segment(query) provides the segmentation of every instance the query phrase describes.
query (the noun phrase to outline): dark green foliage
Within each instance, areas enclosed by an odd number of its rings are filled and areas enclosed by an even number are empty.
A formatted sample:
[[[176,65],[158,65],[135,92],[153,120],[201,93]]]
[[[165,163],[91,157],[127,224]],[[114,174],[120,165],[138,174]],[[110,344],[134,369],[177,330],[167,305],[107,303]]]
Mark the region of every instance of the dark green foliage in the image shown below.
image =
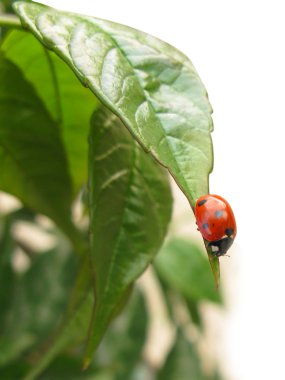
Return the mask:
[[[153,259],[163,241],[170,218],[172,200],[166,174],[141,148],[134,140],[116,116],[103,109],[95,113],[92,120],[90,138],[89,194],[90,224],[92,232],[91,239],[91,258],[94,265],[96,282],[95,293],[96,304],[87,351],[88,356],[92,353],[99,342],[116,305],[129,286],[145,269]]]
[[[110,22],[57,11],[36,3],[18,2],[13,6],[27,30],[21,29],[17,16],[0,14],[0,190],[18,198],[23,203],[17,211],[5,213],[0,202],[0,379],[53,379],[140,380],[144,378],[153,379],[206,380],[195,343],[186,338],[185,327],[177,317],[176,306],[182,307],[199,329],[203,330],[200,302],[221,302],[220,294],[215,290],[206,258],[196,245],[188,241],[175,238],[162,247],[171,216],[172,202],[168,173],[173,176],[193,208],[197,197],[208,192],[208,175],[212,168],[211,110],[206,91],[190,60],[175,48],[142,32]],[[162,368],[153,368],[143,353],[148,338],[150,315],[144,292],[134,282],[154,260],[156,275],[162,285],[164,302],[168,305],[169,319],[177,328],[177,337]],[[38,253],[33,246],[33,236],[24,244],[15,231],[21,220],[53,237],[54,245]],[[27,268],[15,265],[19,248],[27,263]],[[219,279],[219,266],[217,261],[211,261],[217,284]],[[2,11],[10,12],[12,1],[2,2]],[[41,213],[50,219],[43,221]],[[82,373],[82,363],[88,368]],[[74,207],[78,213],[74,219]]]
[[[19,67],[27,81],[32,84],[35,90],[49,112],[57,128],[60,132],[68,163],[68,170],[70,174],[73,186],[72,193],[76,196],[81,186],[87,182],[87,170],[88,146],[87,142],[89,127],[89,121],[92,114],[98,103],[97,99],[92,94],[89,90],[83,87],[68,67],[54,54],[45,49],[30,33],[13,30],[3,42],[2,47],[5,57],[11,61]],[[80,107],[77,106],[80,100]]]

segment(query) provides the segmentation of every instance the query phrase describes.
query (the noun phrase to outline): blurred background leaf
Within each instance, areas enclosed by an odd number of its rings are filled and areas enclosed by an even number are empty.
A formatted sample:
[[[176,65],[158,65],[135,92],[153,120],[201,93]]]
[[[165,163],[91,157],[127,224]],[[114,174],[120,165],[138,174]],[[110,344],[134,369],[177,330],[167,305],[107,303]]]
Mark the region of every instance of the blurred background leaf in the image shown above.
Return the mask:
[[[190,302],[205,300],[211,301],[217,303],[221,303],[221,293],[215,289],[214,283],[212,278],[207,260],[203,251],[194,243],[188,240],[180,238],[173,238],[165,244],[160,251],[155,261],[155,267],[162,280],[185,297]]]
[[[33,256],[27,257],[28,267],[18,271],[14,263],[16,253],[17,243],[14,239],[12,231],[14,223],[18,221],[20,212],[1,216],[0,253],[0,266],[1,284],[0,301],[1,305],[0,312],[0,366],[6,366],[39,344],[43,339],[47,337],[59,322],[65,309],[75,274],[78,260],[72,252],[69,245],[63,237],[61,239],[62,243],[57,245],[54,249],[38,254],[34,252]],[[3,378],[1,374],[2,369],[0,369],[0,378]]]
[[[165,364],[160,371],[157,376],[157,380],[173,380],[182,379],[205,380],[201,367],[201,362],[192,343],[184,337],[182,332],[178,330],[176,340],[174,345],[166,359]]]
[[[142,358],[142,353],[147,336],[148,316],[144,300],[142,295],[136,288],[125,311],[125,312],[113,322],[110,328],[100,346],[97,354],[95,357],[95,361],[103,367],[111,368],[113,373],[113,380],[125,380],[132,379],[132,374],[136,365]]]
[[[178,330],[176,340],[174,345],[169,353],[164,365],[158,373],[156,380],[174,380],[181,379],[198,380],[218,380],[219,378],[218,372],[213,375],[207,375],[202,367],[202,363],[194,343],[189,340],[189,338],[186,338],[181,330]]]

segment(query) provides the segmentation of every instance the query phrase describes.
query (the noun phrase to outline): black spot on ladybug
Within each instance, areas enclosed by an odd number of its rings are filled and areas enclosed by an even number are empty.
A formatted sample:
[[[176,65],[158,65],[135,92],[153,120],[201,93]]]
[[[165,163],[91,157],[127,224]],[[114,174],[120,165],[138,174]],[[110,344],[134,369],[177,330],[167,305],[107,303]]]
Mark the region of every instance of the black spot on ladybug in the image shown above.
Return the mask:
[[[207,199],[204,199],[200,201],[199,200],[198,205],[199,207],[206,203],[207,201]]]
[[[204,230],[205,229],[209,228],[209,224],[208,223],[204,223],[202,226]]]
[[[223,214],[223,211],[222,210],[219,210],[215,211],[215,216],[216,218],[220,218]]]
[[[234,230],[231,228],[229,228],[225,230],[225,234],[228,236],[231,236],[233,234]]]

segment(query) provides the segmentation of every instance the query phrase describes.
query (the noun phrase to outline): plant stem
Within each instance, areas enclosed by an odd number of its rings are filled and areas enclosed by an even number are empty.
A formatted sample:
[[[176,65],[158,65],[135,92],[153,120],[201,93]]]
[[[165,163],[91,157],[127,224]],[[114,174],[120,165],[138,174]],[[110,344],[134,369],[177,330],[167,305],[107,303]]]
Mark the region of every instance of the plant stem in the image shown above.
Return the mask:
[[[20,29],[22,29],[22,26],[20,21],[18,17],[12,15],[0,14],[0,27],[10,27]]]

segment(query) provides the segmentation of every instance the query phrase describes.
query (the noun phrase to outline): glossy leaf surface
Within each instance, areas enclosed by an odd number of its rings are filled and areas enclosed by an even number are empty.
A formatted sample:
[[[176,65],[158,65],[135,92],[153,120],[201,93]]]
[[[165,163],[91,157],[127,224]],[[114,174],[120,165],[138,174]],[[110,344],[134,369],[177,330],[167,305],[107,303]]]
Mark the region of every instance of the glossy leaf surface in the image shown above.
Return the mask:
[[[30,4],[23,2],[17,2],[15,8],[23,23],[49,48],[53,50],[68,63],[78,76],[113,112],[119,116],[145,150],[151,152],[156,159],[168,168],[193,207],[197,198],[201,195],[208,193],[208,175],[212,168],[212,146],[210,134],[212,127],[211,110],[206,91],[190,60],[178,50],[162,41],[137,30],[111,22],[80,15],[62,12],[37,4]]]
[[[116,114],[117,114],[139,143],[163,165],[167,168],[187,197],[193,210],[196,201],[200,196],[209,193],[208,176],[212,169],[212,143],[210,133],[212,129],[211,108],[206,91],[192,63],[184,54],[161,40],[129,27],[103,20],[55,10],[39,4],[29,4],[19,1],[14,7],[25,26],[29,28],[44,45],[58,54],[74,71],[82,82],[91,89],[102,102]],[[219,260],[207,252],[217,287],[219,286]]]
[[[24,25],[30,29],[40,41],[66,61],[85,85],[90,87],[99,99],[119,117],[146,151],[151,153],[161,164],[167,168],[187,197],[193,210],[196,201],[200,196],[209,193],[208,176],[212,169],[212,143],[210,133],[212,129],[211,107],[204,87],[191,61],[178,50],[166,43],[140,31],[108,21],[55,10],[38,4],[28,4],[20,1],[14,6]],[[220,285],[219,260],[208,253],[217,287]]]
[[[118,118],[106,109],[94,113],[90,136],[89,197],[91,244],[91,254],[95,271],[96,301],[95,310],[91,326],[87,352],[88,360],[99,343],[116,307],[132,282],[142,273],[153,259],[164,239],[171,212],[172,200],[167,175],[154,161],[151,157],[146,154],[130,135]]]
[[[98,103],[93,94],[80,83],[70,68],[56,55],[48,50],[29,33],[18,30],[14,30],[6,37],[1,46],[6,58],[13,62],[20,69],[27,80],[32,86],[50,114],[60,133],[68,161],[68,169],[70,173],[73,185],[73,193],[76,194],[82,185],[86,183],[87,179],[87,172],[88,146],[87,142],[89,126],[91,116]]]

